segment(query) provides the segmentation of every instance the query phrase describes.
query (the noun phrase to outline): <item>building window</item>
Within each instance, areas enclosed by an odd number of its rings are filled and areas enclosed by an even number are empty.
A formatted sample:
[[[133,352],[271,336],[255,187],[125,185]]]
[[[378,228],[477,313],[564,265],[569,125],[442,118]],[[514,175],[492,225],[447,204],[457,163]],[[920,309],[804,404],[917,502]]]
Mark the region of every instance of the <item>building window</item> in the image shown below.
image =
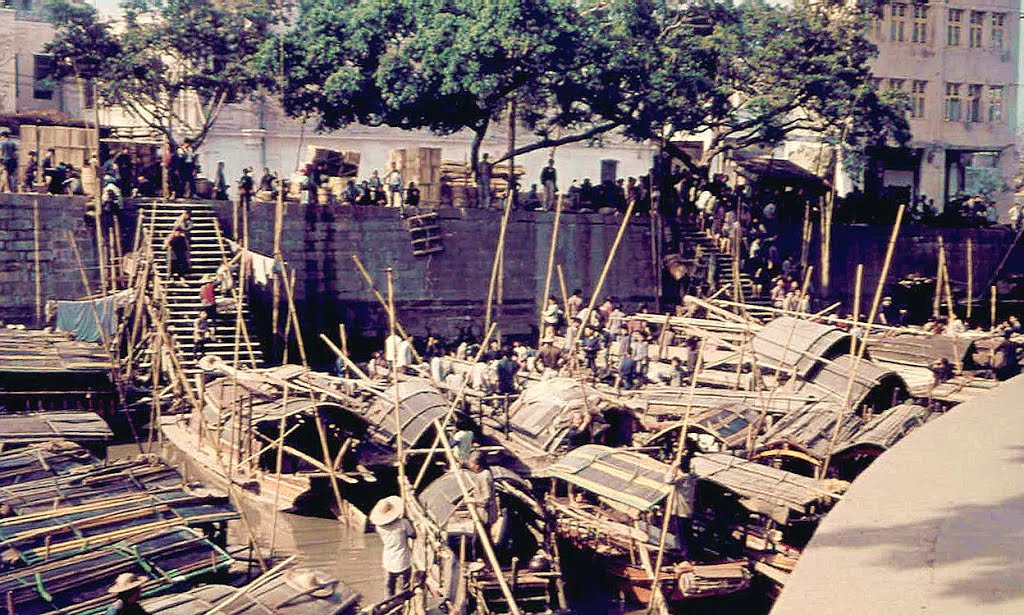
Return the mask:
[[[961,121],[961,105],[960,90],[961,84],[957,83],[946,83],[945,113],[945,121],[956,122]]]
[[[982,35],[985,13],[978,11],[971,11],[970,16],[969,43],[969,48],[982,48]]]
[[[1003,121],[1004,107],[1003,86],[993,86],[989,88],[989,97],[988,116],[989,122],[997,123]]]
[[[912,42],[923,44],[927,43],[927,21],[928,7],[920,4],[914,4],[914,19],[912,35]]]
[[[921,119],[925,117],[925,98],[927,81],[914,80],[912,84],[911,111],[911,117],[917,119]]]
[[[960,46],[961,36],[961,27],[964,11],[961,9],[948,9],[947,34],[947,46]]]
[[[905,79],[892,79],[888,79],[888,90],[905,90]]]
[[[892,3],[890,10],[890,15],[891,19],[890,28],[890,40],[894,42],[902,42],[906,40],[905,36],[907,12],[907,4],[903,3]]]
[[[983,87],[981,84],[969,84],[967,93],[968,97],[966,113],[966,122],[979,122],[984,121],[981,112],[981,102]]]
[[[991,13],[991,48],[997,51],[1002,51],[1004,47],[1004,38],[1006,13]]]
[[[33,54],[34,66],[33,97],[38,100],[51,100],[54,94],[53,85],[51,78],[54,72],[55,64],[53,56],[46,54]]]

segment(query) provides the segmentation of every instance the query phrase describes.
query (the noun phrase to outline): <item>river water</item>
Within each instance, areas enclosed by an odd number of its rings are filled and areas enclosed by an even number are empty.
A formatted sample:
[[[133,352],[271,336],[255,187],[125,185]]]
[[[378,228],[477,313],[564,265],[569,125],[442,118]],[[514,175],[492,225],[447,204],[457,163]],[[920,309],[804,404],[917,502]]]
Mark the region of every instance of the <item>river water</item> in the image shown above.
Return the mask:
[[[340,520],[273,511],[269,506],[263,506],[244,496],[241,502],[245,518],[255,535],[263,556],[272,552],[278,560],[296,554],[295,564],[318,569],[336,578],[363,596],[363,605],[370,604],[385,599],[384,576],[381,566],[382,545],[375,533],[363,533],[360,527]],[[573,610],[582,615],[643,613],[645,610],[632,610],[608,592],[607,581],[591,573],[592,567],[585,562],[573,561],[570,555],[565,562],[566,589]],[[771,605],[760,592],[754,590],[740,595],[687,604],[685,610],[686,615],[766,615]],[[229,525],[229,540],[234,545],[249,544],[246,524],[236,520]],[[118,445],[110,447],[107,458],[132,457],[139,453],[136,445]],[[194,469],[178,467],[186,479],[195,475]]]

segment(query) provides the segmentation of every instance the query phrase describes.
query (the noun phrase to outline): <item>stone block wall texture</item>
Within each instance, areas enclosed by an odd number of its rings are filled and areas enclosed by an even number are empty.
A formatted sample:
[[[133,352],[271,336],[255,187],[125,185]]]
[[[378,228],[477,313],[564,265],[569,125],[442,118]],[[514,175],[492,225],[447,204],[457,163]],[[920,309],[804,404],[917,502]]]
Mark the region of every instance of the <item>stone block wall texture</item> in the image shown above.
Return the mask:
[[[43,304],[48,299],[78,299],[85,295],[81,274],[68,237],[69,230],[77,242],[93,293],[98,287],[98,270],[96,262],[95,233],[92,221],[84,216],[88,199],[80,197],[0,193],[0,320],[9,323],[36,324],[36,302],[35,249],[33,203],[38,201],[39,213],[39,251]]]
[[[297,271],[296,301],[305,337],[312,338],[321,331],[336,339],[338,322],[344,322],[350,334],[376,340],[387,333],[387,318],[351,258],[357,254],[375,280],[377,288],[386,295],[386,269],[392,267],[398,317],[409,333],[454,336],[468,328],[480,336],[492,267],[502,219],[499,211],[444,209],[437,211],[444,252],[414,257],[408,229],[398,209],[333,206],[305,206],[288,203],[281,243],[284,259]],[[526,334],[537,326],[537,302],[542,294],[553,225],[553,212],[513,212],[507,231],[501,302],[494,307],[504,334]],[[578,286],[588,293],[596,283],[613,242],[621,218],[568,213],[562,216],[554,263],[563,267],[569,293]],[[653,301],[655,273],[650,262],[650,233],[648,219],[639,217],[628,227],[601,294],[614,296],[635,309],[640,303]],[[273,205],[256,203],[249,217],[250,249],[268,255],[273,253]],[[218,211],[224,223],[232,219],[231,204],[220,204]],[[561,295],[557,272],[553,270],[551,293]]]

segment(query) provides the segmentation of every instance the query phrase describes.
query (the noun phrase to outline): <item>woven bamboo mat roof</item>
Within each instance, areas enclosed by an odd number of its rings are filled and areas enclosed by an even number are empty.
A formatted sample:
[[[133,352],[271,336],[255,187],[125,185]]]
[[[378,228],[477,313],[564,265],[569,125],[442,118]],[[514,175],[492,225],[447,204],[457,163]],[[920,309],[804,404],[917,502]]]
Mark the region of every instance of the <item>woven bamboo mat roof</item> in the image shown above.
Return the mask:
[[[0,329],[0,372],[36,373],[83,372],[108,372],[110,368],[110,358],[101,345],[70,340],[67,335],[39,330]]]

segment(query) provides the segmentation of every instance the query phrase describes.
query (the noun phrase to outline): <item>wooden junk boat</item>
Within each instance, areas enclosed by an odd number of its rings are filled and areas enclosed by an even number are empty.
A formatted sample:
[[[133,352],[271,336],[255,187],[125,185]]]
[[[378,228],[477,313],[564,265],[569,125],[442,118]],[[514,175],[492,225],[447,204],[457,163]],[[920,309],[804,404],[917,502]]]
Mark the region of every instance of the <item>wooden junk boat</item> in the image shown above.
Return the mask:
[[[661,589],[670,602],[732,594],[748,588],[752,577],[749,560],[720,555],[689,540],[693,498],[693,481],[665,482],[673,476],[670,466],[637,452],[598,445],[587,445],[571,451],[546,469],[545,475],[551,480],[550,491],[543,503],[553,519],[558,536],[576,548],[596,555],[608,573],[619,581],[622,593],[631,600],[646,604],[651,600],[656,561],[665,514],[670,515],[665,541],[664,560],[658,578]],[[665,510],[672,490],[678,490],[671,500],[672,510]]]
[[[382,442],[395,442],[397,406],[403,445],[403,490],[406,495],[406,514],[417,530],[413,554],[415,570],[422,571],[428,604],[449,613],[500,613],[513,612],[502,586],[508,589],[520,613],[551,613],[561,604],[561,575],[546,526],[545,514],[528,481],[511,469],[500,464],[513,462],[499,447],[482,447],[498,462],[491,465],[499,513],[489,529],[486,547],[473,525],[465,500],[468,476],[454,461],[447,439],[436,440],[437,430],[452,404],[429,381],[413,378],[392,385],[380,394],[367,411],[367,416],[376,419],[375,438]],[[494,560],[486,556],[488,548],[493,552]],[[501,579],[492,565],[497,562]]]

